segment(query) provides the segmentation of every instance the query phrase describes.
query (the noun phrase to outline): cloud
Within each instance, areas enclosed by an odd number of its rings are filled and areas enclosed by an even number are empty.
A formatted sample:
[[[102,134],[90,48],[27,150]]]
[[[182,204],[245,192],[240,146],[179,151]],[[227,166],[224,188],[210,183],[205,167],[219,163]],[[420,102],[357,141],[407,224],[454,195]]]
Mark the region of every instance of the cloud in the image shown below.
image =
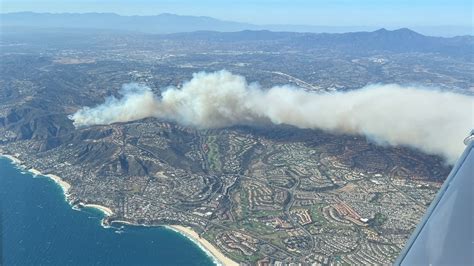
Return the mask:
[[[134,84],[125,85],[121,91],[122,98],[109,98],[102,104],[92,108],[84,107],[70,117],[76,126],[85,126],[137,120],[147,117],[155,117],[175,121],[181,124],[201,128],[217,128],[240,124],[249,124],[270,122],[276,124],[286,124],[301,128],[321,129],[326,131],[365,135],[377,142],[395,146],[401,145],[415,148],[429,154],[436,154],[445,158],[449,163],[453,163],[464,149],[463,139],[474,126],[474,97],[436,89],[411,86],[401,86],[393,84],[383,85],[371,85],[360,89],[347,92],[321,93],[308,92],[292,86],[280,86],[264,89],[255,83],[248,84],[244,77],[223,70],[212,73],[201,72],[194,74],[192,79],[184,84],[180,89],[172,87],[162,92],[161,96],[154,95],[150,89],[142,85]]]

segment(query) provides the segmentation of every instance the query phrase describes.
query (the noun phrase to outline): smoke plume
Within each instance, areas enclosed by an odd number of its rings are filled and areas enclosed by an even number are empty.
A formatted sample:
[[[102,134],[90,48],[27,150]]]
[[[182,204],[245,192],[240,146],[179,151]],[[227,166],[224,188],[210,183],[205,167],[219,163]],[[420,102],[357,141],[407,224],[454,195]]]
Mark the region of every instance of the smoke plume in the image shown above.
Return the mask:
[[[371,85],[357,90],[346,92],[322,93],[308,92],[292,86],[279,86],[264,90],[256,83],[248,84],[244,77],[224,71],[194,74],[191,80],[183,84],[182,88],[171,87],[161,93],[161,97],[153,94],[150,88],[136,84],[125,85],[120,92],[123,96],[119,99],[113,97],[106,99],[105,103],[92,108],[85,107],[70,116],[76,127],[100,124],[107,124],[130,121],[150,117],[172,120],[184,125],[202,128],[216,128],[239,124],[247,124],[267,122],[292,125],[301,128],[308,128],[353,134],[362,134],[377,142],[394,146],[398,145],[409,146],[430,154],[436,154],[445,158],[448,163],[453,163],[464,149],[463,139],[474,126],[474,97],[456,93],[412,86],[386,85]]]

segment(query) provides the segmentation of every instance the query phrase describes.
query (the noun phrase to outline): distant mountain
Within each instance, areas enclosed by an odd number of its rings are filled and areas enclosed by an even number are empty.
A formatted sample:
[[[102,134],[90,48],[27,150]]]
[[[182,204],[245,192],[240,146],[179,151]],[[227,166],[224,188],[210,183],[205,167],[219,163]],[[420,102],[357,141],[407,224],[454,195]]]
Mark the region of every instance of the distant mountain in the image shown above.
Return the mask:
[[[120,31],[107,29],[83,28],[77,28],[73,30],[69,28],[35,28],[23,26],[3,27],[0,33],[1,39],[16,43],[28,43],[38,47],[51,48],[72,47],[76,48],[85,47],[110,47],[114,45],[110,43],[111,38],[118,37],[126,39],[128,47],[135,46],[138,50],[147,47],[156,47],[165,43],[169,46],[177,46],[188,45],[197,49],[221,49],[255,51],[270,51],[279,52],[293,50],[310,52],[316,50],[330,50],[340,53],[356,55],[367,55],[380,52],[403,53],[430,53],[459,58],[474,62],[474,36],[440,37],[426,36],[406,28],[394,30],[380,29],[373,31],[366,31],[342,33],[311,33],[289,32],[276,32],[265,30],[247,30],[230,32],[208,31],[200,31],[159,34],[151,34],[132,31]]]
[[[450,38],[426,36],[409,29],[404,28],[390,31],[383,28],[378,30],[370,32],[326,33],[309,33],[258,31],[222,32],[214,32],[202,31],[186,33],[179,33],[164,35],[159,38],[187,41],[194,41],[198,40],[213,43],[257,42],[263,46],[267,43],[273,46],[284,47],[303,50],[320,49],[332,49],[349,53],[364,53],[376,51],[384,51],[400,53],[414,52],[427,53],[438,53],[451,56],[462,57],[472,60],[474,53],[474,36],[463,36]]]
[[[379,50],[395,52],[421,52],[425,53],[429,52],[463,56],[468,55],[472,56],[474,45],[474,36],[467,36],[447,38],[426,36],[406,28],[390,31],[383,28],[372,32],[358,32],[338,34],[315,34],[303,36],[297,41],[302,45],[329,47],[335,48],[340,50],[344,49],[348,49],[352,51],[366,51]]]
[[[258,25],[221,20],[209,17],[201,16],[185,16],[166,13],[152,16],[123,16],[112,13],[48,13],[18,12],[16,13],[5,13],[0,15],[0,26],[52,28],[101,29],[141,32],[144,33],[156,33],[160,34],[186,32],[201,31],[211,31],[230,32],[248,30],[264,30],[294,32],[313,32],[337,33],[367,31],[372,31],[378,28],[371,26],[321,26],[299,25]],[[418,27],[413,29],[429,35],[450,36],[472,34],[472,27],[450,26],[442,26],[438,27]]]
[[[58,14],[47,13],[19,12],[17,13],[7,13],[1,15],[0,24],[3,26],[16,26],[50,28],[70,28],[93,29],[108,29],[128,31],[135,31],[145,33],[165,33],[188,32],[203,30],[218,31],[237,31],[245,29],[256,29],[255,25],[234,22],[224,21],[208,17],[192,16],[183,16],[166,13],[154,16],[122,16],[112,13],[56,13]]]

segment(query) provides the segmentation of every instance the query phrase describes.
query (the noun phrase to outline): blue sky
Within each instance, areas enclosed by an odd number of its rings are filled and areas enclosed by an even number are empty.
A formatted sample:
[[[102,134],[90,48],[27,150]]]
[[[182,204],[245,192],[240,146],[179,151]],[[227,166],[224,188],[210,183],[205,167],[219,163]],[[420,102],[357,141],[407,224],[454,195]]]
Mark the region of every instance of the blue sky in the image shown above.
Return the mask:
[[[86,0],[0,0],[0,6],[1,12],[31,11],[42,12],[112,12],[124,15],[154,15],[162,13],[173,13],[183,15],[211,16],[220,19],[259,24],[293,24],[343,26],[383,26],[387,27],[434,26],[445,25],[468,26],[473,24],[473,7],[472,0],[369,0],[242,0],[238,1],[230,0],[137,0],[104,0],[100,1]]]

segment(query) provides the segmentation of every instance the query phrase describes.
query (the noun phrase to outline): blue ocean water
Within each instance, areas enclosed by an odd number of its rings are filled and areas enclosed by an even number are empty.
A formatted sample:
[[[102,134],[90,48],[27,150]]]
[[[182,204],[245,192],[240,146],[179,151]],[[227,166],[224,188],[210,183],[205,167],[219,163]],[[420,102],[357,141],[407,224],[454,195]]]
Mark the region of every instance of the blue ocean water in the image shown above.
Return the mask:
[[[100,224],[103,214],[96,209],[73,210],[65,200],[61,188],[46,177],[34,177],[29,173],[17,168],[8,159],[0,157],[0,265],[215,265],[212,259],[194,243],[185,237],[171,230],[161,227],[124,226],[121,231],[114,228],[103,228]]]

